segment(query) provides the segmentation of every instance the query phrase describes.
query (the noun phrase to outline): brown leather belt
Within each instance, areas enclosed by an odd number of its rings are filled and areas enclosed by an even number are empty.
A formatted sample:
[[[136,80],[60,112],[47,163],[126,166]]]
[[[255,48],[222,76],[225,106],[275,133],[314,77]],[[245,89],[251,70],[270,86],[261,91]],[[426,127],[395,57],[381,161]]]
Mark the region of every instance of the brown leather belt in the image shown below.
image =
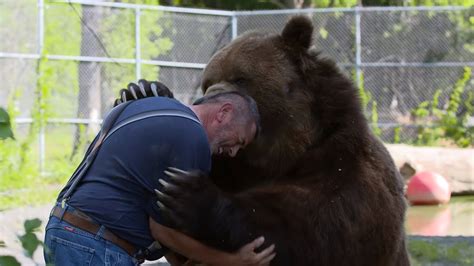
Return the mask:
[[[66,210],[63,214],[62,219],[73,226],[88,232],[92,234],[97,234],[101,226],[93,221],[90,217],[83,213],[77,210]],[[130,256],[134,257],[136,250],[134,246],[125,240],[121,239],[107,229],[106,228],[102,236],[102,237],[107,240],[118,246],[128,253]],[[60,219],[64,209],[59,206],[55,206],[50,214]]]

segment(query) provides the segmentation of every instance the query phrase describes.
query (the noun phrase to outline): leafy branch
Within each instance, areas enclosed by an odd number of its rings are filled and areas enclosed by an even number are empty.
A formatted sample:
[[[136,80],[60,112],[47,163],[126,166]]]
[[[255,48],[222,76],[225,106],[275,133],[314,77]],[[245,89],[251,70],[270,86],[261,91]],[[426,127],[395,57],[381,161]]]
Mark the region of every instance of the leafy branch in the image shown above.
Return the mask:
[[[474,114],[474,98],[473,91],[468,92],[466,98],[463,103],[462,98],[469,80],[471,79],[472,69],[465,66],[463,74],[455,84],[444,107],[440,107],[439,98],[441,94],[441,89],[436,91],[431,101],[423,101],[412,112],[416,122],[420,124],[418,128],[418,135],[415,144],[420,145],[431,145],[438,144],[439,141],[444,140],[450,141],[461,147],[468,147],[474,143],[474,127],[468,123],[468,119]]]
[[[22,245],[25,254],[28,258],[32,259],[34,254],[38,247],[44,246],[43,241],[39,240],[36,234],[41,225],[41,220],[37,218],[33,219],[24,221],[24,229],[25,233],[23,235],[17,236]],[[15,257],[7,255],[2,255],[0,258],[0,265],[9,266],[19,266],[21,265]],[[0,240],[0,247],[5,247],[5,242]]]
[[[8,138],[14,138],[13,133],[11,127],[10,117],[6,110],[5,110],[2,108],[0,108],[0,140]]]

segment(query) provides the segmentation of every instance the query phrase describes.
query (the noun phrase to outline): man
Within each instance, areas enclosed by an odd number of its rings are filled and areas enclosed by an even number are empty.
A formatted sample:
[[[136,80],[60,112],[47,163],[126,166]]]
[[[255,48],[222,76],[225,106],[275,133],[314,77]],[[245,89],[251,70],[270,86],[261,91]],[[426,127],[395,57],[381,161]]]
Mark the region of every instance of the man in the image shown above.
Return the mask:
[[[87,172],[71,195],[61,203],[59,203],[70,186],[68,185],[62,190],[46,228],[45,243],[45,260],[47,264],[68,265],[82,264],[101,265],[115,263],[119,265],[137,265],[144,259],[143,252],[157,238],[163,246],[153,259],[165,255],[169,247],[189,258],[212,265],[266,265],[275,256],[272,245],[258,254],[253,251],[265,241],[262,237],[246,245],[234,254],[226,253],[211,248],[185,235],[163,225],[154,189],[160,186],[159,179],[168,180],[165,171],[171,167],[186,170],[198,170],[208,174],[211,167],[211,153],[232,157],[254,139],[259,127],[259,116],[255,102],[249,96],[238,93],[217,93],[205,97],[196,105],[188,107],[173,99],[162,97],[155,97],[138,100],[129,104],[116,119],[115,125],[137,115],[159,110],[170,111],[169,115],[150,117],[131,122],[106,138]]]

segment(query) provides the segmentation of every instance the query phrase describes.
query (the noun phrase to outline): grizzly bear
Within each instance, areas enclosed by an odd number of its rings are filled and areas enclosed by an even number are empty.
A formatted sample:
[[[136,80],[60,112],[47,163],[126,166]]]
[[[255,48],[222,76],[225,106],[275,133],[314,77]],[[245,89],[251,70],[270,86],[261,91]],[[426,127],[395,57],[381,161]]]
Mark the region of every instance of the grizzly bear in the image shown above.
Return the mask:
[[[297,16],[290,20],[279,35],[254,32],[241,35],[213,56],[204,71],[202,81],[203,93],[238,90],[253,97],[257,103],[261,117],[261,131],[257,139],[234,158],[214,158],[211,176],[196,175],[180,186],[180,193],[174,195],[174,209],[164,215],[179,229],[211,246],[231,252],[261,235],[265,236],[266,245],[276,244],[276,256],[270,265],[409,265],[405,242],[404,221],[406,207],[402,179],[385,147],[371,132],[363,112],[357,90],[349,79],[343,75],[334,62],[321,56],[311,48],[313,29],[311,21],[306,16]]]

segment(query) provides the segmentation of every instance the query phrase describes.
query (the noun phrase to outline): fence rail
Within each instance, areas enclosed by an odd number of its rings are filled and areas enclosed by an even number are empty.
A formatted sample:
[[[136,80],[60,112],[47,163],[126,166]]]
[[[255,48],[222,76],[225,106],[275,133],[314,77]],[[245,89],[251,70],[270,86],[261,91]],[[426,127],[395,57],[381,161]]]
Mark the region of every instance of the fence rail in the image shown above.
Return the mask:
[[[33,98],[38,97],[45,102],[48,115],[40,113],[46,124],[42,126],[39,136],[40,169],[44,170],[47,150],[46,127],[53,125],[98,125],[119,89],[129,82],[140,78],[159,79],[175,90],[178,99],[189,102],[199,95],[200,74],[212,54],[243,32],[256,29],[279,32],[289,17],[296,14],[305,14],[313,20],[315,26],[314,39],[316,47],[326,56],[333,58],[344,71],[371,96],[367,108],[368,114],[376,106],[379,121],[371,121],[383,130],[382,136],[386,141],[394,136],[389,130],[402,125],[407,136],[415,134],[417,124],[409,120],[410,112],[422,102],[431,100],[437,89],[441,89],[440,104],[446,104],[454,84],[461,77],[465,67],[474,67],[474,38],[469,19],[474,13],[474,8],[452,6],[436,7],[371,7],[246,11],[227,11],[141,5],[80,0],[46,2],[42,0],[5,0],[0,6],[0,78],[6,81],[0,92],[0,105],[6,106],[13,99],[19,112],[15,120],[17,124],[26,126],[34,121],[31,117]],[[49,95],[34,94],[38,79],[49,74]],[[462,97],[474,89],[471,78]],[[23,16],[22,24],[18,25],[16,16]]]

